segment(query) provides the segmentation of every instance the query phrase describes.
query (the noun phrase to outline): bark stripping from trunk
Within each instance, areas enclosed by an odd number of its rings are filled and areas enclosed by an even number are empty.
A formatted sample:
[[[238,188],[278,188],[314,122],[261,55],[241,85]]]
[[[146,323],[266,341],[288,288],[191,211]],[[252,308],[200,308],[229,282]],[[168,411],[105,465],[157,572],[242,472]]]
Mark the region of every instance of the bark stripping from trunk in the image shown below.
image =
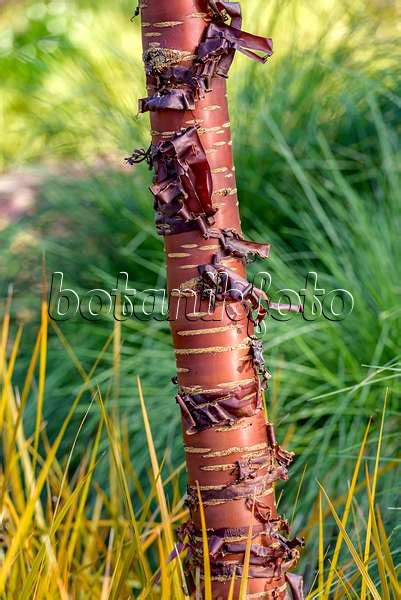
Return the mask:
[[[127,161],[132,164],[146,160],[155,172],[152,188],[157,231],[164,236],[170,304],[169,313],[177,363],[177,402],[181,410],[188,477],[187,501],[192,519],[178,532],[187,550],[187,579],[195,578],[196,570],[203,577],[202,533],[199,506],[200,494],[205,513],[212,578],[213,598],[227,599],[231,579],[235,576],[234,598],[238,598],[249,528],[252,524],[252,538],[247,599],[302,599],[302,579],[288,572],[298,561],[301,540],[288,540],[288,523],[277,515],[273,482],[287,478],[287,469],[294,456],[281,449],[276,440],[273,425],[266,422],[262,398],[263,390],[270,376],[264,364],[261,342],[254,337],[254,328],[263,318],[269,308],[268,297],[247,281],[245,264],[255,258],[269,258],[269,244],[250,243],[243,238],[239,214],[226,88],[226,78],[236,50],[263,63],[272,52],[271,40],[242,32],[240,4],[207,0],[141,0],[139,8],[142,25],[143,55],[147,77],[147,97],[139,101],[140,112],[150,113],[152,143],[148,151],[137,150]]]

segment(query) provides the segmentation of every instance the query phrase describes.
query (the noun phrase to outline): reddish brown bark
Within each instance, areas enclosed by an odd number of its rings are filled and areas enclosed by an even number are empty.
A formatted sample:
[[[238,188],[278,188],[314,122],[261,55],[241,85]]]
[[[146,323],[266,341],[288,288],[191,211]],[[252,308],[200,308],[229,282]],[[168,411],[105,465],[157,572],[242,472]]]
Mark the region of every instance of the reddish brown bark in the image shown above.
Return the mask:
[[[274,481],[286,478],[291,455],[281,450],[275,441],[273,427],[265,421],[261,383],[266,377],[259,343],[255,341],[250,308],[258,309],[258,320],[265,315],[260,302],[268,299],[246,282],[245,258],[252,256],[268,257],[269,246],[247,244],[243,241],[239,214],[225,76],[236,48],[248,52],[262,50],[269,54],[270,41],[241,34],[238,5],[204,0],[142,0],[140,7],[148,97],[139,103],[142,111],[150,110],[152,146],[148,154],[134,153],[131,163],[146,158],[155,169],[154,192],[158,231],[164,234],[167,268],[168,290],[171,296],[170,316],[177,363],[178,401],[183,416],[183,430],[188,476],[188,503],[192,519],[180,534],[191,550],[187,573],[203,568],[199,498],[195,486],[199,482],[208,532],[214,598],[226,599],[232,574],[236,574],[234,598],[238,598],[246,542],[251,521],[253,533],[247,598],[285,598],[290,589],[301,584],[287,573],[298,559],[297,541],[291,542],[284,537],[288,525],[277,515],[274,493]],[[210,311],[207,292],[214,277],[220,277],[214,310]]]

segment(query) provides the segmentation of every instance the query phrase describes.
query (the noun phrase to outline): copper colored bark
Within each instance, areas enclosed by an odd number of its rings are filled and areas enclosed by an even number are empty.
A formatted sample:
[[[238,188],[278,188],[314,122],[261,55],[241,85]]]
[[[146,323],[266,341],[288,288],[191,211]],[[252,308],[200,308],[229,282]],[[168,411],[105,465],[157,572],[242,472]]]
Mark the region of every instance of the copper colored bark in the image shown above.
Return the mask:
[[[269,257],[270,245],[250,243],[243,238],[239,213],[226,89],[226,80],[236,49],[263,63],[271,53],[271,40],[241,32],[241,15],[239,4],[202,0],[140,0],[144,59],[147,76],[147,97],[139,101],[140,111],[150,113],[152,143],[148,152],[137,151],[128,159],[131,164],[145,159],[154,170],[153,194],[157,229],[164,237],[166,256],[171,326],[177,362],[177,401],[181,410],[188,477],[188,498],[191,520],[180,530],[180,536],[187,549],[187,578],[198,569],[203,577],[203,563],[197,482],[200,487],[207,525],[214,598],[226,599],[233,573],[236,577],[234,598],[238,598],[248,532],[252,521],[252,541],[247,598],[283,599],[289,597],[302,598],[302,582],[288,572],[297,562],[301,540],[287,540],[288,524],[277,515],[273,482],[286,478],[292,455],[278,447],[272,424],[266,423],[262,400],[262,388],[270,378],[264,365],[261,344],[254,336],[254,325],[264,317],[269,307],[267,296],[248,282],[245,265],[249,260]]]

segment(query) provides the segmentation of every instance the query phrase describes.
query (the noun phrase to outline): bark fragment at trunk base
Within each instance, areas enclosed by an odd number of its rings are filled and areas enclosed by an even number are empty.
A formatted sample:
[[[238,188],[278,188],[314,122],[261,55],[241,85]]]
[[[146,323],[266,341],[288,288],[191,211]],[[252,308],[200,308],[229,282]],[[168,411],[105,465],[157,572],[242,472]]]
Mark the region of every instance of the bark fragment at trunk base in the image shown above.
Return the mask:
[[[139,101],[140,111],[150,113],[152,144],[148,151],[136,151],[128,160],[131,164],[146,160],[155,172],[152,188],[157,231],[164,236],[166,254],[171,326],[177,361],[177,401],[181,409],[188,476],[188,503],[191,519],[179,532],[182,547],[187,549],[186,567],[189,580],[197,572],[203,578],[202,536],[197,484],[200,490],[206,520],[214,599],[227,599],[231,578],[236,575],[234,598],[238,598],[249,528],[252,520],[252,540],[247,599],[267,599],[302,598],[302,580],[288,571],[297,563],[302,539],[288,540],[289,525],[277,515],[273,482],[286,478],[292,454],[281,449],[276,441],[272,424],[265,422],[261,387],[267,383],[269,376],[264,364],[261,344],[254,336],[254,327],[265,315],[269,308],[267,296],[248,282],[244,265],[251,259],[269,257],[270,245],[248,242],[243,238],[239,214],[226,88],[226,78],[236,50],[263,63],[272,52],[271,40],[242,32],[240,4],[207,0],[140,0],[144,60],[147,78],[147,97]]]

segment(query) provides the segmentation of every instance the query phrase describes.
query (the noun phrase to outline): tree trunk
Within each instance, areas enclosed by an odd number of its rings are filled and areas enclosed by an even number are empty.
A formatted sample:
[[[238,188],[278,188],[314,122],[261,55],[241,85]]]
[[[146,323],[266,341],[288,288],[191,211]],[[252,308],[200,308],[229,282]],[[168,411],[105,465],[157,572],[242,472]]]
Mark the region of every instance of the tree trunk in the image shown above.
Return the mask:
[[[190,549],[187,565],[187,576],[203,581],[204,571],[200,509],[200,497],[203,505],[208,536],[213,598],[227,598],[231,580],[235,574],[234,598],[238,598],[249,530],[252,526],[252,537],[247,598],[284,599],[291,591],[295,598],[302,598],[302,580],[287,572],[298,561],[300,540],[288,540],[283,534],[289,527],[276,513],[274,481],[286,478],[292,455],[282,450],[276,442],[272,424],[266,422],[263,404],[263,388],[269,376],[263,362],[261,344],[254,336],[254,327],[266,314],[268,300],[264,293],[247,283],[245,263],[255,257],[268,258],[269,245],[248,242],[242,239],[226,90],[226,77],[236,49],[261,62],[271,54],[271,40],[242,32],[239,5],[211,0],[141,0],[142,35],[148,97],[140,101],[140,112],[150,112],[152,143],[148,152],[136,151],[127,161],[131,163],[147,160],[155,172],[152,188],[158,232],[164,236],[170,301],[169,313],[177,363],[178,403],[181,409],[188,478],[188,502],[191,520],[179,533]]]

